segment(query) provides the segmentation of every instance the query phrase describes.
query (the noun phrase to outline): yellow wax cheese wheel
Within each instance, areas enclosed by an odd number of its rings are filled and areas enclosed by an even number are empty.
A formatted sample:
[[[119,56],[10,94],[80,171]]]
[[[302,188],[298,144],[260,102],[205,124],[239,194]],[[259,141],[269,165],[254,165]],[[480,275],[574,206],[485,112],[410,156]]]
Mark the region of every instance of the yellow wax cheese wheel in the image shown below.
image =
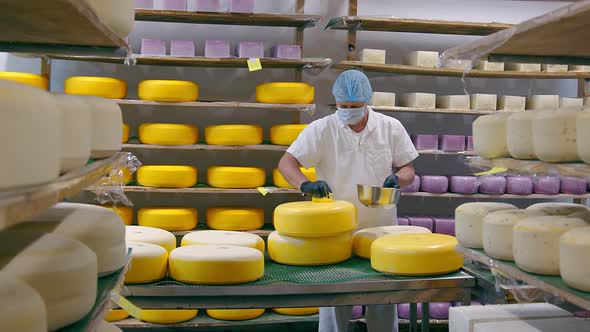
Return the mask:
[[[133,208],[125,206],[113,206],[101,205],[104,207],[110,209],[114,211],[120,216],[123,221],[125,225],[132,225],[133,223]]]
[[[207,209],[207,220],[206,222],[208,227],[217,230],[242,231],[254,230],[262,228],[264,225],[264,210],[259,208],[226,207],[221,207],[217,208],[211,208]]]
[[[264,256],[259,250],[250,248],[234,246],[200,245],[190,245],[177,248],[171,252],[169,264],[170,276],[174,279],[181,282],[192,284],[238,284],[251,282],[260,279],[264,274]]]
[[[584,263],[580,263],[587,261],[590,250],[590,227],[581,227],[570,230],[560,237],[560,274],[565,283],[572,287],[583,291],[590,292],[590,264]]]
[[[148,123],[146,123],[139,126],[139,139],[143,144],[164,145],[188,145],[195,144],[198,140],[198,128],[192,125],[178,124]]]
[[[197,316],[199,310],[193,309],[188,309],[181,310],[169,309],[167,310],[142,310],[141,315],[141,320],[147,322],[157,324],[175,324],[191,320]]]
[[[119,309],[112,309],[106,314],[104,319],[108,322],[116,322],[127,318],[130,316],[125,310]]]
[[[138,225],[142,226],[160,228],[169,231],[184,231],[194,229],[197,225],[198,219],[197,210],[192,208],[177,208],[166,207],[162,208],[143,208],[138,211]]]
[[[149,243],[163,247],[167,252],[171,252],[172,250],[176,248],[176,238],[173,234],[168,231],[157,228],[152,227],[136,226],[126,226],[126,240],[134,242],[142,242]]]
[[[128,248],[131,248],[131,260],[129,269],[125,276],[125,284],[134,284],[149,283],[161,280],[166,277],[168,258],[168,252],[162,247],[154,244],[148,243],[128,241],[127,244]]]
[[[276,231],[271,233],[268,239],[268,250],[270,258],[274,261],[281,264],[299,266],[311,266],[335,264],[346,260],[350,258],[352,254],[352,233],[343,233],[335,236],[327,237],[299,238],[287,236]]]
[[[306,307],[302,308],[273,308],[272,310],[277,313],[284,315],[295,316],[303,316],[315,314],[319,313],[319,307]]]
[[[274,223],[275,229],[284,235],[299,237],[325,237],[353,231],[358,225],[355,205],[347,201],[327,200],[326,202],[304,201],[287,203],[279,205],[274,211]]]
[[[232,246],[246,247],[256,249],[260,251],[264,254],[265,250],[265,244],[263,239],[257,235],[243,232],[212,230],[207,230],[203,231],[196,231],[185,235],[182,239],[181,246],[196,245],[209,245]]]
[[[252,125],[213,125],[215,126],[210,126],[205,129],[205,142],[210,145],[240,146],[247,145],[253,145],[262,144],[263,140],[263,130],[261,127]]]
[[[584,205],[571,203],[558,203],[551,202],[547,203],[540,203],[529,206],[526,210],[539,210],[544,213],[549,215],[560,216],[567,216],[575,213],[582,212],[588,212],[588,208]]]
[[[273,171],[273,182],[277,187],[282,188],[288,188],[293,189],[294,187],[290,185],[277,168],[276,167]],[[317,179],[317,175],[314,167],[308,169],[301,167],[300,169],[305,176],[311,181],[316,181]]]
[[[129,141],[130,129],[129,125],[124,123],[123,122],[122,129],[122,143],[126,143]]]
[[[313,102],[314,98],[314,86],[305,83],[291,82],[277,82],[275,83],[267,83],[256,86],[256,98],[258,102],[263,103],[286,104],[308,104]]]
[[[130,169],[128,168],[123,168],[121,171],[121,180],[123,185],[125,185],[133,181],[133,175]]]
[[[209,309],[205,312],[212,318],[220,320],[235,321],[248,320],[257,318],[263,315],[266,309]]]
[[[32,86],[48,91],[49,89],[48,79],[44,76],[35,74],[16,72],[0,72],[0,80],[6,80],[28,85]]]
[[[120,79],[104,77],[78,76],[74,76],[65,80],[64,89],[67,94],[95,96],[112,99],[121,99],[126,97],[127,93],[127,83]]]
[[[150,165],[148,166],[141,166],[137,172],[137,182],[142,186],[150,187],[173,188],[185,188],[194,186],[197,182],[197,169],[191,166],[161,165]]]
[[[249,188],[255,188],[263,186],[265,182],[265,172],[263,168],[249,167],[212,166],[208,170],[208,184],[213,187],[222,188],[244,189]]]
[[[463,264],[463,254],[457,249],[458,241],[452,236],[440,234],[395,234],[382,237],[374,241],[371,247],[371,266],[376,270],[380,272],[403,276],[416,276],[446,274],[460,269]]]
[[[354,233],[353,238],[353,251],[355,255],[363,258],[370,259],[371,245],[375,240],[384,236],[393,234],[416,233],[431,233],[431,231],[425,227],[413,226],[383,226],[379,227],[376,227],[360,230]]]
[[[24,281],[16,277],[0,271],[0,298],[5,302],[0,308],[0,330],[8,332],[12,331],[19,332],[46,332],[48,328],[47,317],[47,310],[43,299],[38,292]]]
[[[199,85],[189,81],[167,80],[146,80],[139,83],[138,90],[139,99],[163,102],[192,102],[197,100],[199,96]]]
[[[307,126],[307,124],[291,124],[289,125],[277,125],[270,128],[270,139],[272,144],[285,146],[290,145],[296,140],[299,135]]]

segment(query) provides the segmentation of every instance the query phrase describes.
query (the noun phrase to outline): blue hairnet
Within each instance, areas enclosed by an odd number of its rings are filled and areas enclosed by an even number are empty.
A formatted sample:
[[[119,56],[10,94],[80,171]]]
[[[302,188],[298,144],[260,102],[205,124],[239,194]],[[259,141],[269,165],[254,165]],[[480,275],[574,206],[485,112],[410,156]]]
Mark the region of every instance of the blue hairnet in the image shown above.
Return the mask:
[[[372,95],[372,89],[369,80],[365,74],[357,70],[348,70],[339,75],[334,84],[332,92],[337,102],[362,102],[369,103]]]

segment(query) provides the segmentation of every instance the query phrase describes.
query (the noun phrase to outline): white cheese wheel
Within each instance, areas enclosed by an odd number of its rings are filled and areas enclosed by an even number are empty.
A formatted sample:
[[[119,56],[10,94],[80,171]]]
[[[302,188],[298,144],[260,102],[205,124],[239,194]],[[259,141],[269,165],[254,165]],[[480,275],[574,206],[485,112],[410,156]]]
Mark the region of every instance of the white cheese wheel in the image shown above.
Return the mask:
[[[52,95],[38,88],[6,81],[0,81],[0,143],[0,151],[2,151],[2,161],[0,165],[0,189],[40,184],[50,182],[59,176],[60,168],[60,117],[57,105]]]
[[[371,245],[377,239],[384,236],[392,234],[415,233],[431,233],[431,231],[425,227],[413,226],[383,226],[379,227],[376,227],[360,230],[354,233],[353,238],[353,251],[355,255],[363,258],[370,259]]]
[[[0,298],[4,302],[0,309],[0,331],[37,332],[47,332],[47,310],[42,298],[36,290],[23,281],[4,272],[0,272]]]
[[[404,107],[420,108],[425,109],[434,109],[436,105],[436,95],[428,93],[405,93],[401,95],[400,101],[400,105]]]
[[[559,275],[560,259],[559,247],[561,235],[570,230],[579,227],[588,226],[586,222],[580,219],[555,216],[542,216],[525,219],[517,223],[513,231],[513,253],[514,259],[518,267],[528,272],[551,275]]]
[[[555,110],[559,108],[559,95],[534,95],[527,98],[527,109],[536,110]]]
[[[121,109],[114,100],[91,96],[87,96],[83,99],[90,105],[91,113],[92,136],[91,137],[91,158],[106,158],[121,150],[122,142],[122,125],[123,125]]]
[[[125,236],[127,241],[142,242],[149,243],[161,246],[169,252],[176,248],[176,237],[171,232],[156,228],[152,227],[138,226],[126,226],[126,232]]]
[[[514,205],[504,203],[484,202],[474,202],[460,205],[455,211],[455,231],[458,241],[464,246],[478,249],[483,248],[483,230],[484,218],[489,214],[496,211],[504,210],[517,209]]]
[[[194,245],[210,245],[233,246],[247,247],[256,249],[260,251],[264,254],[265,250],[265,244],[263,239],[257,235],[244,232],[215,230],[207,230],[203,231],[197,231],[186,234],[182,239],[181,246]]]
[[[270,258],[274,261],[281,264],[299,266],[311,266],[335,264],[346,260],[351,257],[352,251],[352,233],[343,233],[339,235],[327,237],[299,238],[287,236],[275,231],[270,234],[268,238],[268,250]]]
[[[507,120],[506,132],[507,136],[507,145],[509,153],[513,158],[522,159],[535,159],[533,144],[532,122],[537,113],[533,111],[528,111],[526,112],[520,112],[510,115]]]
[[[471,94],[470,99],[471,109],[476,110],[496,110],[497,106],[497,95],[489,94]]]
[[[564,203],[548,202],[546,203],[539,203],[529,206],[526,210],[539,210],[548,215],[561,216],[568,216],[575,213],[582,212],[588,212],[589,210],[585,205],[572,203]]]
[[[168,252],[161,246],[149,243],[127,241],[127,247],[131,249],[131,260],[129,269],[125,276],[125,284],[134,284],[149,283],[161,280],[166,276],[168,261]]]
[[[438,62],[439,56],[438,52],[426,51],[414,51],[407,54],[404,58],[404,64],[406,65],[423,67],[434,68],[438,67]]]
[[[486,158],[495,158],[506,157],[509,155],[507,143],[507,120],[510,115],[509,113],[503,113],[499,114],[495,114],[478,117],[472,124],[474,150],[479,155]]]
[[[86,0],[86,1],[94,11],[100,21],[112,30],[116,34],[120,37],[123,38],[127,37],[130,33],[132,31],[135,19],[135,4],[134,0]]]
[[[588,292],[590,292],[590,264],[584,263],[588,261],[588,255],[590,252],[590,227],[582,227],[570,230],[561,236],[559,249],[560,257],[559,261],[560,270],[560,274],[565,283],[574,288]]]
[[[314,199],[311,202],[307,201],[284,203],[276,207],[274,211],[274,223],[275,229],[284,235],[299,237],[323,237],[332,236],[353,231],[358,225],[355,205],[347,201],[333,200],[329,199],[319,200]]]
[[[46,234],[37,239],[33,243],[17,254],[23,241],[30,243],[36,236],[36,234],[16,231],[5,231],[0,234],[0,265],[10,260],[2,270],[6,273],[22,279],[37,291],[41,296],[46,305],[49,331],[54,331],[77,321],[84,317],[92,308],[95,304],[97,288],[97,259],[95,253],[80,242],[56,234]]]
[[[373,63],[385,64],[386,62],[386,52],[385,50],[375,49],[362,49],[360,53],[360,61],[364,62]]]
[[[487,255],[493,258],[513,261],[513,246],[512,242],[513,236],[513,227],[521,220],[531,217],[546,215],[541,210],[528,210],[512,209],[510,210],[503,210],[490,213],[484,217],[483,234],[483,247]]]
[[[503,95],[498,100],[498,110],[511,111],[524,111],[526,108],[526,97],[520,96],[513,96]]]
[[[590,163],[590,112],[585,111],[579,113],[576,122],[576,146],[578,155],[582,161],[586,163]]]
[[[569,110],[559,110],[557,111],[539,111],[537,116],[533,120],[532,128],[534,152],[538,159],[548,162],[568,162],[580,160],[577,153],[576,134],[576,119],[581,111]]]
[[[177,281],[193,284],[240,284],[254,281],[260,278],[264,275],[264,255],[258,250],[250,248],[234,246],[200,245],[190,245],[177,248],[170,253],[170,276]]]
[[[98,326],[96,332],[122,332],[122,330],[115,325],[104,321]]]
[[[91,120],[90,107],[81,96],[58,94],[55,97],[60,113],[61,124],[60,139],[61,144],[60,147],[61,171],[64,172],[76,169],[85,165],[90,157],[91,141]]]

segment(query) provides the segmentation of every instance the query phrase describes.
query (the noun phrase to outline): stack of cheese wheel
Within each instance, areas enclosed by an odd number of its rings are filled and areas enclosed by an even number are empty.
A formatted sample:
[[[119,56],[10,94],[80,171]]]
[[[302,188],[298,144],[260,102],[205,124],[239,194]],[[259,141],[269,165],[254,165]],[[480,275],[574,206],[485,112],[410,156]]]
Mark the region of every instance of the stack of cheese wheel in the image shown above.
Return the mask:
[[[262,144],[263,140],[263,130],[261,127],[252,125],[213,125],[215,126],[210,126],[205,129],[205,143],[211,145],[234,146],[255,145]]]
[[[3,151],[2,160],[0,164],[0,189],[34,185],[50,182],[59,176],[60,170],[60,115],[54,96],[38,88],[7,81],[0,81],[0,110],[0,151]]]
[[[208,230],[204,231],[197,231],[186,234],[182,239],[181,246],[200,245],[221,245],[245,247],[259,250],[263,255],[265,252],[265,244],[263,239],[257,235],[244,232],[212,230]]]
[[[0,80],[6,81],[10,81],[39,88],[40,89],[47,91],[49,90],[49,86],[47,77],[40,75],[27,73],[15,72],[0,72]]]
[[[194,186],[197,182],[197,169],[191,166],[173,165],[150,165],[148,166],[141,166],[137,172],[137,182],[142,186],[149,187],[172,188],[185,188]]]
[[[206,223],[209,228],[217,230],[240,231],[244,231],[260,229],[264,226],[264,210],[260,208],[230,207],[207,208],[206,219],[207,217]]]
[[[352,255],[352,232],[357,226],[356,208],[352,203],[344,201],[336,201],[329,199],[314,199],[313,201],[295,202],[279,205],[274,212],[274,223],[276,231],[270,234],[268,241],[268,247],[270,258],[275,262],[287,265],[303,266],[326,265],[338,263],[347,260]]]
[[[123,122],[122,129],[122,138],[121,142],[123,143],[127,143],[129,140],[130,132],[130,128],[128,124],[124,123]]]
[[[37,291],[22,280],[4,272],[0,272],[0,300],[5,301],[5,305],[0,306],[0,331],[39,332],[45,332],[48,330],[47,317],[47,310],[43,299]]]
[[[161,102],[193,102],[197,100],[199,96],[199,88],[197,84],[189,81],[165,80],[147,80],[140,82],[138,88],[138,95],[140,99]]]
[[[195,144],[198,140],[198,128],[192,125],[178,124],[152,123],[145,123],[139,126],[139,138],[142,144],[165,145],[188,145]]]
[[[165,310],[142,310],[141,315],[141,320],[147,322],[155,324],[177,324],[183,322],[188,321],[196,317],[199,311],[195,309],[167,309]]]
[[[543,161],[550,162],[570,162],[579,160],[576,141],[577,137],[576,130],[576,119],[582,112],[578,110],[566,109],[561,109],[557,111],[539,111],[533,119],[532,126],[532,138],[534,151],[537,158]]]
[[[220,188],[224,188],[243,189],[260,187],[264,185],[266,177],[265,170],[261,168],[253,167],[242,167],[220,166],[213,166],[208,169],[207,175],[208,177],[208,184],[213,187]]]
[[[416,233],[432,233],[428,228],[417,226],[382,226],[380,227],[376,227],[360,230],[354,233],[353,238],[353,251],[356,256],[367,259],[371,259],[371,245],[376,239],[393,234]]]
[[[85,0],[90,6],[101,22],[111,29],[115,34],[121,38],[127,37],[133,29],[135,18],[134,14],[135,4],[134,0]]]
[[[122,206],[113,206],[103,205],[103,207],[108,208],[116,212],[120,217],[125,225],[132,225],[133,223],[133,209],[132,207]]]
[[[496,211],[514,209],[518,209],[513,205],[504,203],[484,202],[476,202],[474,203],[466,203],[459,206],[455,211],[455,233],[458,241],[464,246],[470,248],[479,249],[483,248],[483,232],[484,218],[489,214]]]
[[[163,207],[158,208],[143,208],[139,210],[137,218],[139,226],[155,227],[169,231],[184,231],[193,229],[197,226],[198,220],[197,210],[193,208]]]
[[[127,241],[136,242],[141,242],[153,244],[161,247],[165,249],[168,253],[176,248],[176,237],[171,232],[163,230],[158,228],[141,226],[126,226],[126,231],[125,236]]]
[[[299,135],[307,126],[306,124],[291,124],[287,125],[276,125],[270,128],[270,139],[272,144],[279,145],[287,146],[292,144],[296,140]]]
[[[131,249],[131,260],[130,267],[125,276],[125,284],[138,284],[155,282],[165,278],[167,273],[169,252],[176,248],[176,238],[172,233],[158,228],[139,226],[126,226],[126,235],[127,247]]]
[[[559,264],[560,274],[565,283],[572,287],[583,291],[590,292],[590,265],[586,263],[588,258],[588,254],[590,251],[590,227],[583,227],[570,230],[561,236],[560,240],[559,255]]]
[[[261,103],[284,104],[309,104],[313,102],[314,98],[314,87],[306,83],[290,82],[277,82],[275,83],[267,83],[256,86],[256,100]]]
[[[292,189],[294,188],[291,184],[287,182],[287,180],[283,177],[278,168],[273,169],[273,181],[274,185],[280,188],[288,188]],[[306,177],[310,181],[316,181],[317,179],[317,175],[314,167],[308,169],[301,167],[300,169],[301,171]]]
[[[507,143],[507,120],[511,113],[500,113],[498,114],[486,115],[478,118],[472,123],[473,137],[474,151],[479,155],[486,158],[497,158],[510,156]]]

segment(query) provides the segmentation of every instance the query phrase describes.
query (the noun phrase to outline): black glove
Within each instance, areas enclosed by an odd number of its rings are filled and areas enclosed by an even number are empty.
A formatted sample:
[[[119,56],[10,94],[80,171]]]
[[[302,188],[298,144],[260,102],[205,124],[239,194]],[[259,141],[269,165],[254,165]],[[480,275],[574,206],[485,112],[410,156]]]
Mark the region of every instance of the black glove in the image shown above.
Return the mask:
[[[325,198],[329,196],[332,192],[332,191],[326,181],[316,181],[314,182],[308,181],[301,183],[300,191],[307,195],[311,195],[313,197]]]
[[[392,174],[386,178],[384,182],[383,187],[388,188],[392,188],[399,189],[400,187],[399,183],[398,176],[394,174]]]

